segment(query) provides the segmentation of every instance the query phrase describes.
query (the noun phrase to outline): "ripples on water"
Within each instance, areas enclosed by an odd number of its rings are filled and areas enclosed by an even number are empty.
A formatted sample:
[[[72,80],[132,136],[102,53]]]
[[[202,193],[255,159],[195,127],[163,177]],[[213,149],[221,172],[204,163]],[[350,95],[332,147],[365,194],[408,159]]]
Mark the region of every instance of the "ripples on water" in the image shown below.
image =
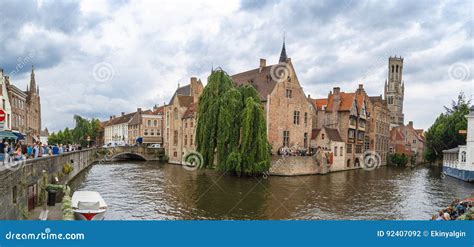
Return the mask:
[[[71,183],[73,190],[87,190],[98,191],[107,203],[109,208],[106,215],[107,219],[252,219],[412,219],[427,220],[440,209],[446,206],[455,198],[462,198],[474,195],[474,185],[451,178],[442,179],[438,168],[429,169],[425,167],[411,168],[384,167],[371,171],[355,170],[314,176],[255,178],[236,178],[209,170],[189,171],[178,165],[162,164],[155,162],[136,162],[128,161],[93,166],[82,173]]]

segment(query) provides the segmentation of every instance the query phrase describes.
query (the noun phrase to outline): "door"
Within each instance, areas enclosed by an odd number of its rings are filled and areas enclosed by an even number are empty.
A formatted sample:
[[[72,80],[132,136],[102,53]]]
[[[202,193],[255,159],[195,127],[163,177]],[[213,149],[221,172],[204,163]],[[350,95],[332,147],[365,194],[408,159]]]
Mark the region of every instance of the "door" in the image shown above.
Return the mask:
[[[37,192],[37,185],[35,184],[31,185],[29,185],[27,189],[28,207],[28,211],[32,211],[34,208],[36,204]]]

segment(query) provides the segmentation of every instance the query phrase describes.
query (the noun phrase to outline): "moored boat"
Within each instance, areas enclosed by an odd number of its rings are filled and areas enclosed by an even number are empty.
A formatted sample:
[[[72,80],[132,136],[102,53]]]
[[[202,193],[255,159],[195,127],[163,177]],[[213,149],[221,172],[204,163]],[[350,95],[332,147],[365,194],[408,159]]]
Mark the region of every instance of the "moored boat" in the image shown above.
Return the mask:
[[[458,147],[443,151],[443,174],[460,179],[469,182],[474,182],[474,105],[470,109],[470,113],[466,117],[468,121],[467,132],[466,145],[459,145]]]
[[[103,220],[105,217],[105,213],[107,209],[107,205],[99,193],[94,191],[76,191],[73,195],[71,200],[72,202],[72,208],[74,212],[74,216],[76,220],[88,220],[86,221],[95,220]]]

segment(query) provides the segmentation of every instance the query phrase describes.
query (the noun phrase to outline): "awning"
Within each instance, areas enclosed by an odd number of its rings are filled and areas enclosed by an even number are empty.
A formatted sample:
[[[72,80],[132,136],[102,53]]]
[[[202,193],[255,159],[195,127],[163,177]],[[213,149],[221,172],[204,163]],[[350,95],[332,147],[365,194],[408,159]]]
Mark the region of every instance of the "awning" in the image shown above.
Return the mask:
[[[16,140],[19,138],[11,132],[5,131],[0,131],[0,139],[7,139]]]
[[[17,135],[18,140],[24,140],[25,138],[23,137],[25,136],[18,132],[12,132],[16,137]]]

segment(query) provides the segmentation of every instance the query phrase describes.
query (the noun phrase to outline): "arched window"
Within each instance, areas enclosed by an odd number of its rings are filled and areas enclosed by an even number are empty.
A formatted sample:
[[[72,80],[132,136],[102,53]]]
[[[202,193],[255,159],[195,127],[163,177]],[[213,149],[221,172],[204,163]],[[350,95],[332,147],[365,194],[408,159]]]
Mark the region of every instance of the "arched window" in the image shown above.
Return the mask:
[[[392,65],[392,73],[394,73],[394,65]]]
[[[396,73],[398,73],[399,69],[398,71],[399,66],[397,64],[396,67]]]
[[[351,161],[349,158],[347,161],[347,167],[350,167],[351,165]]]
[[[464,151],[462,152],[461,153],[461,162],[466,162],[466,152]]]
[[[174,114],[173,112],[174,116],[174,119],[177,120],[178,118],[178,109],[176,108],[174,108]]]

